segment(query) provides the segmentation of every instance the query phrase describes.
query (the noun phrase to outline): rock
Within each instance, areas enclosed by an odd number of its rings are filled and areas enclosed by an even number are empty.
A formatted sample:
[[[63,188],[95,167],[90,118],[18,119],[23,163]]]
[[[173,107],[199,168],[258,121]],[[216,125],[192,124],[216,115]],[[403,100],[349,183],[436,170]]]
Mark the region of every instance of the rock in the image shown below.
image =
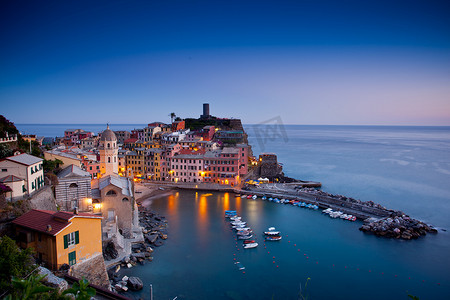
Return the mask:
[[[141,259],[145,259],[146,256],[145,253],[134,253],[130,255],[132,256],[131,257],[136,259],[140,258]]]
[[[111,241],[109,241],[106,245],[103,250],[103,255],[105,260],[109,260],[114,259],[118,257],[118,252],[116,248],[114,243]]]
[[[127,267],[130,268],[132,267],[131,263],[126,264]]]
[[[147,246],[146,249],[147,252],[152,253],[153,251],[153,249],[149,246]]]
[[[123,275],[122,281],[127,282],[129,278],[129,277],[125,275],[124,277]]]
[[[143,287],[143,283],[141,279],[133,276],[128,279],[128,287],[132,290],[137,291],[142,289]]]
[[[130,257],[129,256],[125,256],[122,260],[122,262],[126,264],[130,262]]]
[[[39,267],[38,269],[39,275],[46,275],[42,282],[44,282],[49,286],[55,288],[59,291],[63,291],[67,289],[68,287],[68,282],[65,280],[56,276],[49,270],[43,267]]]
[[[146,234],[145,237],[150,243],[154,243],[157,240],[158,236],[157,234]]]

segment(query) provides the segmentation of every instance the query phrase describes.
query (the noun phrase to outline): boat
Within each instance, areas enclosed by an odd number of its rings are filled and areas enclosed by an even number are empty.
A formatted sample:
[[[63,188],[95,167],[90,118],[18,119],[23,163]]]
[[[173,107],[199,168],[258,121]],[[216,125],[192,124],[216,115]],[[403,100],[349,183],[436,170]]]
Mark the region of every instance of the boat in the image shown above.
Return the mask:
[[[237,216],[232,216],[229,218],[231,222],[232,221],[236,221],[241,220],[241,217],[236,215]]]
[[[249,230],[244,230],[238,231],[235,233],[239,236],[247,236],[252,234],[252,230],[251,229]]]
[[[356,221],[357,217],[356,216],[352,216],[351,221],[354,221],[352,222]]]
[[[240,262],[235,262],[235,264],[238,268],[240,270],[244,270],[245,269],[244,265]]]
[[[264,196],[263,195],[262,200],[266,200],[267,198],[268,197]]]
[[[237,238],[241,240],[246,240],[251,238],[254,236],[251,234],[247,234],[249,235],[238,235],[238,236]]]
[[[244,221],[237,220],[235,221],[230,222],[231,225],[243,225],[248,224]]]
[[[248,227],[243,227],[241,228],[235,228],[238,232],[241,231],[245,231],[252,230]]]
[[[225,216],[228,217],[237,216],[237,212],[234,210],[225,210]]]
[[[249,195],[248,194],[247,199],[251,199],[252,197],[253,196]]]
[[[265,239],[267,241],[278,241],[282,239],[283,238],[279,235],[269,235],[271,236],[266,236]]]
[[[256,248],[258,245],[259,244],[255,242],[255,243],[244,244],[243,248],[246,249]]]
[[[276,231],[275,227],[272,227],[268,228],[268,231],[265,231],[264,234],[267,235],[272,236],[281,234],[280,233],[280,231]]]
[[[242,243],[244,244],[248,244],[255,243],[257,242],[254,240],[246,240]]]
[[[252,198],[253,200],[257,199],[257,195],[253,195]]]

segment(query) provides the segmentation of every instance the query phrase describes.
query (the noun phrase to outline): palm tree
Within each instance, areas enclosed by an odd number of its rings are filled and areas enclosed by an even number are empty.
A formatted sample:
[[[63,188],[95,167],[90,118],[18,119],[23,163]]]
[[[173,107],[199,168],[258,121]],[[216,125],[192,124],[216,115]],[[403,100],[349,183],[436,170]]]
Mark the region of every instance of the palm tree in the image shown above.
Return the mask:
[[[176,115],[173,111],[172,114],[171,112],[169,116],[171,117],[171,123],[173,123],[173,121],[176,116]]]

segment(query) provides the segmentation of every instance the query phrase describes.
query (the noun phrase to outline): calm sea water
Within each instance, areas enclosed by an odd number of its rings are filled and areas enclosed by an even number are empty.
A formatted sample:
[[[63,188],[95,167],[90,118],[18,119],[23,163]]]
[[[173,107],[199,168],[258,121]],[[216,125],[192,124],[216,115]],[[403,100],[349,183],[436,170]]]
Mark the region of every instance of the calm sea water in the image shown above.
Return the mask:
[[[149,284],[153,283],[154,299],[260,299],[298,299],[301,284],[310,278],[305,294],[309,294],[311,299],[408,299],[408,293],[424,299],[450,299],[450,235],[444,231],[413,241],[384,239],[362,233],[358,229],[361,223],[330,219],[319,212],[275,203],[235,198],[233,194],[213,193],[178,192],[168,196],[150,199],[146,204],[169,219],[169,238],[163,247],[155,249],[154,261],[146,265],[124,270],[123,274],[140,276],[146,285],[143,291],[131,295],[149,299]],[[253,126],[245,126],[254,152],[275,152],[283,164],[286,175],[300,179],[321,181],[325,191],[377,202],[432,224],[441,229],[450,229],[450,127],[285,126],[276,128],[275,135],[268,130],[264,134]],[[261,245],[257,249],[244,250],[231,231],[223,216],[224,209],[236,209],[254,230]],[[264,244],[261,234],[268,226],[275,226],[283,232],[283,241]],[[233,263],[235,258],[245,265],[245,273],[239,272]]]
[[[82,129],[89,132],[94,132],[96,135],[106,129],[107,124],[15,124],[16,128],[23,134],[36,134],[37,136],[52,137],[60,137],[64,136],[64,131],[68,129]],[[131,130],[140,128],[144,128],[148,124],[110,124],[110,129],[114,131],[123,130],[131,131]]]

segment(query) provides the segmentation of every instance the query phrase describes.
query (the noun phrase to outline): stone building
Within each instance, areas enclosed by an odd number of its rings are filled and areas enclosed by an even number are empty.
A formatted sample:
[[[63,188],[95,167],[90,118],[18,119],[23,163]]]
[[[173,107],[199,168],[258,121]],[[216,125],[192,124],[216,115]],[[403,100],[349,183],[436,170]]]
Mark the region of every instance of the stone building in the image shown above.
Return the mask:
[[[134,200],[134,189],[133,182],[128,178],[115,175],[108,175],[92,182],[92,193],[94,212],[101,212],[105,222],[111,222],[116,224],[119,230],[125,237],[130,236],[134,225],[135,227],[138,223],[137,216],[137,207]]]
[[[259,170],[258,175],[260,176],[272,178],[278,176],[282,174],[282,168],[280,164],[278,164],[276,154],[272,153],[263,153],[259,155],[259,164],[258,162]]]
[[[91,177],[90,173],[83,170],[75,165],[69,165],[57,174],[59,184],[55,185],[55,194],[57,203],[62,210],[68,211],[78,207],[80,211],[88,211],[92,210],[91,187]]]

